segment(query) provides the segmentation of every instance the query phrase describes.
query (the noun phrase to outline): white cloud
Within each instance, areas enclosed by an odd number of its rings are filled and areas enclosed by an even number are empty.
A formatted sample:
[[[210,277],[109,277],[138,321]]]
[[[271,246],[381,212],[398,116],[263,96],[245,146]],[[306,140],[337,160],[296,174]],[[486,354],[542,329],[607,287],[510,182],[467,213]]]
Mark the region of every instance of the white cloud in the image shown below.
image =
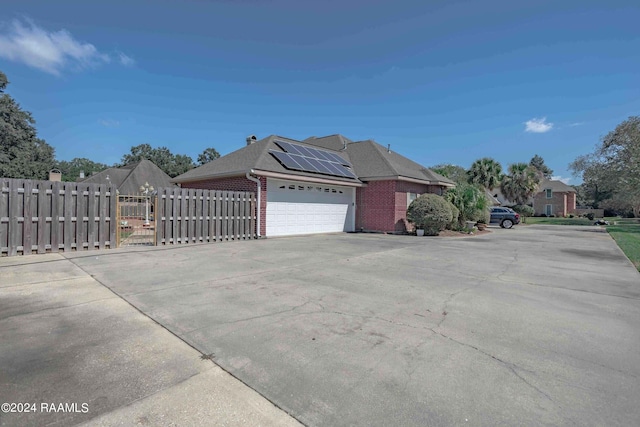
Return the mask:
[[[552,176],[551,179],[554,180],[560,181],[568,185],[572,178],[570,177],[564,177],[557,175],[559,176]]]
[[[85,68],[111,62],[111,58],[108,54],[102,53],[92,44],[76,40],[66,29],[50,32],[38,26],[30,20],[23,22],[15,19],[11,24],[0,28],[0,57],[13,61],[19,62],[54,75],[59,75],[65,67]],[[124,65],[130,65],[134,62],[132,58],[123,54],[119,54],[119,62]]]
[[[102,119],[98,121],[98,123],[105,127],[112,128],[114,128],[119,127],[120,123],[120,122],[116,120],[106,119]]]
[[[536,133],[545,133],[549,131],[553,128],[554,124],[552,123],[546,122],[546,116],[541,118],[533,118],[524,123],[525,125],[525,132]]]
[[[122,65],[127,66],[133,66],[135,63],[135,59],[121,52],[117,52],[118,58],[118,59]]]

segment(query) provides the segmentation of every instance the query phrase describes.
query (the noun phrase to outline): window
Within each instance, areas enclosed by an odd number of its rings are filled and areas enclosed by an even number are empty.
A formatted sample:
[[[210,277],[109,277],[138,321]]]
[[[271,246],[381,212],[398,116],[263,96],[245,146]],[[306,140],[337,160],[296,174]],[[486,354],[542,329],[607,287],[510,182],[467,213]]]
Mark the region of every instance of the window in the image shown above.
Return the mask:
[[[407,206],[409,206],[413,200],[414,201],[419,195],[416,193],[409,193],[411,192],[407,193]]]
[[[546,194],[546,198],[548,199],[552,198],[552,189],[548,188],[549,189],[545,189]]]
[[[549,204],[548,204],[546,205],[545,206],[545,215],[550,216],[553,214],[553,205]]]

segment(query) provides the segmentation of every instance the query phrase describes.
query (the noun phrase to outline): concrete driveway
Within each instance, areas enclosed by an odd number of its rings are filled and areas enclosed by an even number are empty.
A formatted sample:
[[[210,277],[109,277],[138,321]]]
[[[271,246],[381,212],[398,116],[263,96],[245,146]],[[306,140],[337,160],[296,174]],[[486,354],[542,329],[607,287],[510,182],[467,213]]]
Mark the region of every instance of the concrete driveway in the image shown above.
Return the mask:
[[[519,226],[511,230],[493,229],[489,235],[460,238],[427,238],[358,234],[344,234],[102,253],[98,257],[80,253],[68,255],[68,260],[302,423],[309,425],[444,425],[638,425],[640,417],[640,276],[605,231],[595,227]]]

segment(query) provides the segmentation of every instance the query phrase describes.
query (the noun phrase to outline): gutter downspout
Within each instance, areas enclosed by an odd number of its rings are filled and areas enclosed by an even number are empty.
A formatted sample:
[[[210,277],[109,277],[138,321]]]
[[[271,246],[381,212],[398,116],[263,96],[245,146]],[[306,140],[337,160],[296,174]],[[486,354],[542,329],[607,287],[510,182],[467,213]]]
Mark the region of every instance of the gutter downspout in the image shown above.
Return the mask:
[[[257,237],[260,238],[261,236],[261,184],[260,180],[256,177],[252,176],[256,172],[252,169],[246,173],[246,178],[251,181],[257,183],[257,225],[256,229],[257,233]]]

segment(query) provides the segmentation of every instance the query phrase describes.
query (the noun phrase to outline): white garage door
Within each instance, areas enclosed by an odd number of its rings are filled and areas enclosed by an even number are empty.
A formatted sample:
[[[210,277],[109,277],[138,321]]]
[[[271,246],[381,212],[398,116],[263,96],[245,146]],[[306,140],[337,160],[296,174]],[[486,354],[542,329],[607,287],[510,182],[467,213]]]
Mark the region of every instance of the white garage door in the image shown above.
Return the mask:
[[[282,181],[269,179],[267,185],[266,237],[275,236],[350,231],[354,231],[355,193],[355,188],[289,181]]]

